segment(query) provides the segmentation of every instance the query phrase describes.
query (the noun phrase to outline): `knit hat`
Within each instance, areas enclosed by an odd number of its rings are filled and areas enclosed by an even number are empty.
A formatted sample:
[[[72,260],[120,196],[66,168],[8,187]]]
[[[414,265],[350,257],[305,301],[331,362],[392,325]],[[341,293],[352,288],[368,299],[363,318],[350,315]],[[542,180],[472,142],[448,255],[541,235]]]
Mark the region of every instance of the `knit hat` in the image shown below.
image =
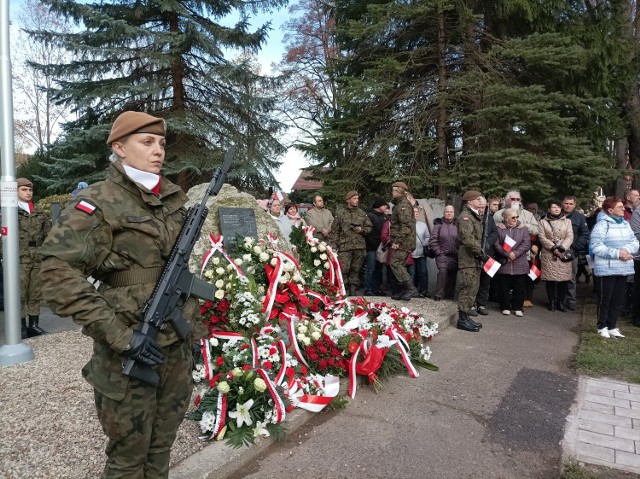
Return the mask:
[[[355,196],[359,196],[358,192],[354,190],[350,191],[349,191],[346,196],[346,200],[348,200]]]
[[[467,201],[472,201],[476,199],[482,195],[480,191],[474,190],[469,190],[463,195],[462,200]]]
[[[396,182],[392,184],[392,187],[396,188],[400,188],[404,190],[405,192],[409,190],[407,185],[403,182]]]
[[[383,198],[379,197],[376,197],[374,201],[372,207],[375,209],[388,204]]]
[[[77,188],[78,189],[84,189],[88,187],[88,184],[86,182],[82,181],[78,183]]]
[[[26,186],[29,187],[33,187],[33,183],[29,180],[26,178],[18,178],[17,181],[17,185],[18,187],[22,187]]]
[[[126,111],[117,117],[112,126],[111,132],[107,140],[107,145],[111,145],[114,142],[134,133],[148,133],[162,136],[166,136],[166,125],[164,119],[155,117],[142,112]]]

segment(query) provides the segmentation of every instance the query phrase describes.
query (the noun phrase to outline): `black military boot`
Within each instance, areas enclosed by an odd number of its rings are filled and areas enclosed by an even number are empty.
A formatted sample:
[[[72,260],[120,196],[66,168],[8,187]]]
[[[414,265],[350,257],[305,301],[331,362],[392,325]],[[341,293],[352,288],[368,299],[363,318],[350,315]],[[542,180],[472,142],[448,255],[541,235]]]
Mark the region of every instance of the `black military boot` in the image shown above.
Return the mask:
[[[29,315],[29,320],[28,333],[30,337],[42,335],[46,333],[46,331],[39,327],[39,316],[35,316]]]
[[[415,287],[411,281],[408,281],[402,284],[402,291],[400,295],[399,299],[408,301],[409,300],[413,297],[417,297],[419,294],[418,290]]]
[[[459,317],[457,323],[457,328],[466,331],[475,332],[479,332],[480,328],[471,321],[467,313],[459,310]]]
[[[21,339],[26,339],[30,337],[28,333],[28,330],[26,324],[26,318],[21,318]]]

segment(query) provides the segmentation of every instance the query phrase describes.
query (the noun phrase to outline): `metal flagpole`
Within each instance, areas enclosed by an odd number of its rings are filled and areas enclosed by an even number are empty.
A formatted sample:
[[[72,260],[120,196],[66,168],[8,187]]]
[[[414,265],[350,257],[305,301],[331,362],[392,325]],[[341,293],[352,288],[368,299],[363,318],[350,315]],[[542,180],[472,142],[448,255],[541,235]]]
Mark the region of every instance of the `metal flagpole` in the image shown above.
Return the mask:
[[[0,152],[2,176],[0,178],[0,197],[2,216],[2,233],[4,288],[4,315],[6,344],[0,347],[0,366],[10,366],[34,359],[33,349],[21,342],[20,305],[18,206],[17,185],[15,170],[13,131],[13,116],[12,83],[9,39],[10,35],[9,1],[1,0],[0,5]]]

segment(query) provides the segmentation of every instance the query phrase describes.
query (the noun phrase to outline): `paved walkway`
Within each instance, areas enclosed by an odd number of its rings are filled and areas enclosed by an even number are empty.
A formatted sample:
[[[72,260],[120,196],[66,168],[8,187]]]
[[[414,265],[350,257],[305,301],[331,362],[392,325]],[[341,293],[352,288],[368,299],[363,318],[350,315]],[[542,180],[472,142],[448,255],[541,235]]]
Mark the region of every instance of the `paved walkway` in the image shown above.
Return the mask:
[[[573,409],[573,414],[568,417],[564,443],[565,456],[570,456],[581,462],[600,465],[640,474],[640,386],[611,380],[580,377],[576,405]]]

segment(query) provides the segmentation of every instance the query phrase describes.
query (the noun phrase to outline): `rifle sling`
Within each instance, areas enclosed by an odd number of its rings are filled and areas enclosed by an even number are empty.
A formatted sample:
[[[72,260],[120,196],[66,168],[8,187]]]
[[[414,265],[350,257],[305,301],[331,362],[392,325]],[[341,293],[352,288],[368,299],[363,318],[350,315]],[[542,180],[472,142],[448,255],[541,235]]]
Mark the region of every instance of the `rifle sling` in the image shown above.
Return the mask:
[[[160,266],[159,267],[145,268],[131,268],[127,270],[111,272],[104,276],[101,280],[104,283],[112,287],[120,287],[148,283],[156,283],[164,267]]]

